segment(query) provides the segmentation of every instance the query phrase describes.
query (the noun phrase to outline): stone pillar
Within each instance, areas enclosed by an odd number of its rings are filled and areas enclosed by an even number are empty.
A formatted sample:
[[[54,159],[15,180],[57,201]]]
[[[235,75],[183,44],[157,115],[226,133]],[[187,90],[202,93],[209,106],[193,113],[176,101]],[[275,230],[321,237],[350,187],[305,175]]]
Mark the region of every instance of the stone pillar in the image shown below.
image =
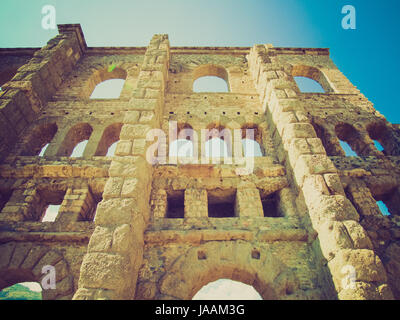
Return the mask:
[[[184,195],[184,218],[208,218],[208,206],[207,191],[203,189],[186,189]]]
[[[100,126],[96,127],[93,127],[93,130],[89,138],[82,157],[87,159],[93,157],[95,154],[103,134],[104,128]]]
[[[303,193],[313,227],[318,233],[322,253],[327,260],[332,277],[339,299],[392,299],[392,294],[387,285],[387,275],[382,263],[370,246],[371,242],[365,231],[359,223],[359,215],[345,195],[336,169],[328,157],[307,116],[301,108],[296,99],[295,83],[285,71],[291,67],[273,64],[268,57],[268,48],[264,46],[256,46],[251,49],[249,61],[251,71],[260,95],[265,97],[264,103],[267,107],[279,135],[284,150],[286,150],[288,164],[291,168],[294,174],[296,184]],[[355,272],[356,282],[351,285],[346,285],[345,276],[350,269]]]
[[[256,188],[248,188],[244,189],[240,188],[241,189],[237,189],[236,195],[235,206],[235,212],[236,216],[243,217],[264,217],[263,210],[259,190]]]
[[[168,207],[167,200],[167,194],[165,190],[161,189],[152,192],[151,203],[151,208],[153,215],[153,219],[161,218],[165,218],[166,216],[167,211]]]
[[[52,39],[40,50],[35,53],[33,58],[26,64],[19,68],[15,76],[3,86],[0,95],[0,138],[3,142],[0,146],[0,154],[2,158],[5,156],[15,143],[22,132],[36,117],[39,112],[45,107],[48,101],[54,94],[64,80],[71,71],[86,49],[86,44],[81,29],[79,25],[59,25],[59,35]]]
[[[132,111],[127,113],[124,119],[116,154],[111,164],[109,171],[110,177],[106,183],[103,195],[103,200],[98,204],[95,220],[96,228],[89,242],[88,251],[83,260],[81,268],[78,291],[74,294],[74,299],[132,299],[135,295],[137,276],[143,259],[144,231],[150,218],[150,200],[152,167],[146,159],[146,151],[143,142],[150,129],[161,126],[155,119],[160,119],[164,104],[164,92],[167,80],[169,60],[169,42],[166,35],[154,35],[147,49],[139,76],[137,88],[134,92],[129,104]]]

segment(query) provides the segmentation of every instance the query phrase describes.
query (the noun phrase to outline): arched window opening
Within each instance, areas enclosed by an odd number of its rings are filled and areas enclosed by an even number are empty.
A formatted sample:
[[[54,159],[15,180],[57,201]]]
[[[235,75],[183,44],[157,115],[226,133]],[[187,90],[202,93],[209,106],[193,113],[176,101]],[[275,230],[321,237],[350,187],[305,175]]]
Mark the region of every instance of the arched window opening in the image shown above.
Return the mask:
[[[90,99],[118,99],[122,92],[127,75],[126,71],[112,64],[106,68],[96,71],[88,81],[88,88],[85,89],[90,93]]]
[[[358,156],[357,153],[355,153],[351,147],[347,142],[341,140],[339,141],[341,148],[342,148],[344,152],[346,157],[356,157]]]
[[[294,79],[301,93],[325,93],[325,91],[321,85],[316,81],[312,79],[305,77],[294,77]]]
[[[216,281],[211,282],[204,286],[193,296],[192,300],[263,300],[259,293],[252,286],[245,284],[241,282],[235,281],[228,279],[220,279]]]
[[[59,149],[58,154],[60,156],[81,157],[88,141],[92,133],[93,129],[89,124],[85,123],[81,123],[76,125],[70,129]]]
[[[394,133],[383,123],[373,123],[367,126],[367,131],[370,137],[374,142],[376,149],[382,152],[386,155],[400,155],[400,146],[396,138]]]
[[[215,158],[230,157],[232,150],[232,137],[230,129],[225,129],[222,125],[212,124],[207,127],[208,130],[205,137],[206,142],[204,146],[205,157]]]
[[[193,84],[193,92],[229,92],[228,84],[225,80],[215,76],[205,76],[195,80]]]
[[[3,289],[0,292],[0,300],[42,300],[42,289],[39,283],[35,282],[21,282],[23,283],[18,283]]]
[[[107,156],[114,155],[116,147],[116,144],[119,140],[119,138],[122,126],[122,123],[116,123],[109,126],[105,129],[98,145],[97,149],[95,153],[95,156]],[[112,148],[110,147],[113,146]]]
[[[117,99],[120,97],[125,81],[124,79],[111,79],[102,82],[96,86],[92,93],[90,97],[90,99]]]
[[[194,142],[197,137],[195,137],[195,133],[190,125],[185,123],[186,124],[178,124],[177,129],[178,133],[177,135],[177,139],[172,142],[169,147],[169,157],[194,157],[195,152],[194,147]]]
[[[212,138],[205,143],[205,156],[208,157],[212,157],[216,158],[219,157],[229,157],[228,148],[225,142],[225,141],[220,138]]]
[[[246,157],[261,157],[263,156],[263,152],[261,146],[262,138],[262,134],[257,125],[251,124],[247,124],[249,125],[244,125],[241,130],[242,134],[242,139],[243,155]]]
[[[24,149],[21,155],[26,156],[38,156],[43,157],[47,147],[54,137],[58,129],[57,125],[54,123],[46,123],[48,124],[41,125],[34,129],[32,133],[29,136],[25,144]]]
[[[79,142],[75,147],[72,152],[70,156],[71,158],[82,157],[85,149],[87,145],[88,141],[89,140],[85,140],[80,142]]]
[[[399,187],[396,187],[382,194],[375,194],[373,195],[382,214],[382,215],[387,216],[396,215],[400,215],[400,191]],[[372,192],[376,191],[371,189],[371,193]]]
[[[351,125],[344,123],[336,125],[335,130],[337,136],[340,141],[340,145],[342,148],[346,156],[355,156],[362,155],[365,148],[364,144],[360,138],[358,131]]]
[[[242,139],[242,143],[245,157],[261,157],[263,156],[260,145],[256,141],[249,139]]]
[[[377,201],[377,204],[383,216],[389,216],[391,215],[388,208],[384,202],[382,201]]]
[[[313,67],[302,65],[294,65],[292,71],[292,75],[300,91],[306,93],[329,93],[334,92],[328,80],[322,72],[318,69]]]
[[[106,156],[114,156],[115,154],[116,148],[119,141],[114,142],[109,148],[108,148]]]
[[[229,92],[229,87],[228,74],[225,68],[215,65],[209,64],[200,66],[194,70],[193,75],[193,92]]]
[[[43,157],[49,145],[49,143],[47,143],[41,150],[38,156],[41,157]]]
[[[171,143],[169,150],[169,156],[172,157],[193,157],[194,151],[194,149],[192,141],[184,139],[177,139]]]

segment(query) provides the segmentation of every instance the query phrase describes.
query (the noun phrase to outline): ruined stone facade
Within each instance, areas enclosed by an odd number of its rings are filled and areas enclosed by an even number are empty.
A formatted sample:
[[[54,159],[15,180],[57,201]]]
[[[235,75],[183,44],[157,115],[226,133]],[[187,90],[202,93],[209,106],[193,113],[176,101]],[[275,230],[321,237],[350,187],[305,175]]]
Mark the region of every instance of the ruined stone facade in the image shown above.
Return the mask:
[[[327,49],[276,48],[271,45],[256,45],[250,48],[220,47],[170,47],[167,35],[155,35],[147,47],[89,48],[79,25],[59,25],[59,34],[40,49],[0,49],[0,260],[0,289],[20,282],[41,280],[43,265],[56,267],[56,290],[43,290],[43,299],[191,299],[202,286],[217,279],[226,278],[252,285],[264,299],[400,299],[400,126],[389,123],[334,65]],[[168,132],[170,121],[176,121],[179,129],[192,128],[200,138],[202,129],[255,129],[255,139],[261,146],[263,157],[254,157],[254,170],[248,173],[238,170],[243,165],[235,160],[230,163],[166,164],[146,161],[146,151],[154,142],[145,137],[152,128],[160,128]],[[126,80],[119,100],[88,99],[98,82],[120,77]],[[193,81],[202,76],[219,76],[229,83],[228,93],[193,93]],[[301,93],[293,76],[305,76],[318,81],[326,93]],[[56,222],[40,222],[48,204],[62,204]],[[75,145],[85,139],[89,140],[82,158],[69,158]],[[348,142],[360,157],[345,157],[338,139]],[[376,203],[382,199],[392,214],[384,217]],[[115,156],[105,157],[108,146],[118,141]],[[383,152],[376,150],[373,140],[379,141],[384,148]],[[50,143],[43,157],[37,155],[46,143]]]

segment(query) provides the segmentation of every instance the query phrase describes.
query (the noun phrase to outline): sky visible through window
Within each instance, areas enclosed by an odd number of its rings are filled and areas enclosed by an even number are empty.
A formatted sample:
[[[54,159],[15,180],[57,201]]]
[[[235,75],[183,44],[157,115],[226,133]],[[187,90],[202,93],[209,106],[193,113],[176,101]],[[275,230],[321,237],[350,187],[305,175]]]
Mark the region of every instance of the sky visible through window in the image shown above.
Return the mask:
[[[302,93],[323,93],[325,92],[321,85],[316,81],[312,79],[305,77],[296,76],[294,79],[297,85]]]

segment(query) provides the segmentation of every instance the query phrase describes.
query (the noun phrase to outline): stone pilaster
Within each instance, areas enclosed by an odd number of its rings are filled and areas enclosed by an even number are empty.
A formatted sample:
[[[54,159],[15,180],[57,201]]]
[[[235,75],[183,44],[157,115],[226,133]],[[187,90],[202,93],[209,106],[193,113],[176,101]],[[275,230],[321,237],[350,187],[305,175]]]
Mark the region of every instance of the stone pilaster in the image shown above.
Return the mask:
[[[237,216],[242,217],[264,217],[259,190],[256,188],[239,188],[236,193],[235,208],[235,212]]]
[[[202,189],[186,189],[184,195],[184,214],[185,218],[208,218],[208,206],[207,191]]]
[[[308,118],[296,102],[296,88],[292,77],[285,72],[291,68],[283,65],[275,65],[268,56],[268,47],[259,45],[252,48],[249,58],[250,67],[258,91],[261,97],[265,97],[263,101],[274,123],[285,153],[286,160],[291,168],[297,185],[303,193],[313,227],[318,233],[322,253],[328,261],[328,265],[339,299],[389,299],[393,297],[386,283],[387,279],[386,272],[379,258],[372,249],[367,234],[359,223],[359,216],[356,210],[344,194],[336,168],[328,157]],[[354,271],[356,282],[350,285],[345,280],[346,273],[350,270]]]
[[[160,118],[164,103],[164,92],[168,73],[169,55],[169,42],[166,35],[154,35],[147,49],[139,76],[137,89],[133,93],[129,104],[132,111],[126,113],[120,135],[120,140],[117,146],[116,153],[109,170],[110,177],[106,183],[103,195],[103,201],[98,204],[95,220],[96,228],[89,242],[88,251],[83,260],[79,282],[79,288],[73,299],[131,299],[135,296],[136,284],[139,268],[142,264],[144,243],[143,236],[147,224],[150,218],[151,166],[146,159],[146,135],[151,129],[160,127],[156,120]]]

